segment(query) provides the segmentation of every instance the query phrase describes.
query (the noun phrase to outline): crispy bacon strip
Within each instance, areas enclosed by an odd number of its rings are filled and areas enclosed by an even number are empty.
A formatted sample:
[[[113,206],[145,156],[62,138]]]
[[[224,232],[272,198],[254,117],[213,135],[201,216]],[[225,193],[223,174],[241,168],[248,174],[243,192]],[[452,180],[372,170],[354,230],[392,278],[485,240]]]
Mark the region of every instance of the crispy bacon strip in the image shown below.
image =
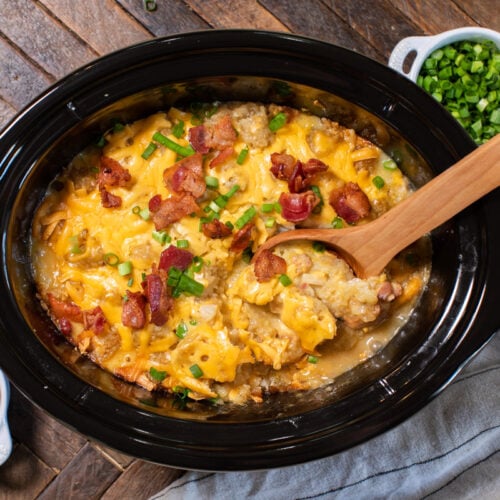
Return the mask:
[[[172,267],[175,267],[183,271],[187,269],[192,262],[194,257],[192,253],[187,250],[179,248],[171,244],[168,248],[162,251],[158,267],[166,271]]]
[[[202,224],[202,230],[205,236],[214,239],[221,239],[226,237],[232,234],[232,230],[228,226],[217,219],[212,220],[214,221]]]
[[[152,210],[152,220],[157,231],[161,230],[165,228],[169,225],[192,213],[197,213],[199,208],[194,197],[190,194],[182,194],[184,195],[170,197],[165,200],[160,200],[160,204],[155,196],[153,205],[156,210]],[[150,211],[151,208],[153,197],[149,202]]]
[[[199,153],[206,154],[210,151],[210,147],[206,144],[210,135],[210,131],[203,125],[199,125],[189,129],[188,134],[188,139],[192,147]]]
[[[335,189],[330,193],[329,200],[330,205],[335,209],[336,213],[348,223],[354,223],[367,216],[370,212],[371,208],[369,200],[365,193],[360,188],[357,184],[350,182],[343,187]]]
[[[272,165],[270,169],[273,174],[277,179],[284,180],[288,181],[292,175],[296,164],[296,159],[291,155],[283,153],[271,153],[271,161]]]
[[[132,292],[128,290],[126,292],[126,300],[123,304],[122,311],[122,321],[123,325],[136,329],[140,329],[144,327],[147,321],[146,314],[146,297],[140,292]]]
[[[287,267],[286,260],[275,254],[270,250],[266,249],[261,251],[255,260],[254,265],[254,273],[260,283],[268,281],[277,274],[282,274],[286,273]]]
[[[124,186],[131,180],[131,176],[128,170],[122,167],[120,163],[114,159],[106,156],[101,156],[98,177],[99,187],[101,188],[105,186]]]
[[[240,252],[246,249],[249,245],[251,240],[252,232],[254,227],[254,223],[250,222],[245,225],[238,231],[234,235],[230,248],[231,251]]]
[[[100,189],[101,202],[103,207],[108,208],[113,208],[120,207],[122,203],[122,201],[121,197],[113,194],[109,192],[104,188]]]
[[[206,185],[203,174],[203,158],[201,153],[195,153],[195,154],[185,158],[176,163],[171,167],[165,170],[163,176],[166,186],[172,191],[179,194],[186,193],[190,194],[195,198],[202,196],[206,190]]]
[[[77,305],[72,302],[61,301],[55,297],[52,293],[48,293],[47,296],[49,308],[52,313],[58,320],[65,319],[69,321],[75,321],[73,322],[83,323],[83,314],[81,308]]]
[[[106,319],[102,310],[99,305],[93,309],[85,311],[83,313],[83,318],[84,328],[87,330],[93,330],[96,335],[98,335],[104,332],[104,328],[106,324]]]
[[[151,314],[151,322],[157,326],[162,326],[168,320],[168,314],[172,308],[174,299],[169,295],[166,283],[166,273],[153,269],[152,273],[146,276],[146,280],[142,284],[146,296],[149,303]]]
[[[313,191],[308,191],[301,193],[281,193],[279,200],[279,202],[282,207],[282,216],[287,220],[294,223],[301,222],[308,218],[314,208],[318,205],[320,201]]]
[[[205,154],[214,149],[221,151],[233,145],[237,138],[237,134],[233,126],[229,115],[225,115],[212,126],[200,125],[189,129],[188,134],[188,138],[190,143],[195,150],[200,153]]]

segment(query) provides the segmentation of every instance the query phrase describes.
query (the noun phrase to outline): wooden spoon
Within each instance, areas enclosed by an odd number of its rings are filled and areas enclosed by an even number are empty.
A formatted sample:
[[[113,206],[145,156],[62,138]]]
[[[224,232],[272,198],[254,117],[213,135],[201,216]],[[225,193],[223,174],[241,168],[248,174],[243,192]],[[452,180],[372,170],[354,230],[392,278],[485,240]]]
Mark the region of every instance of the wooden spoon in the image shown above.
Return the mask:
[[[262,245],[255,254],[254,260],[262,250],[271,248],[281,243],[301,239],[311,240],[323,242],[332,247],[346,260],[358,277],[364,278],[380,274],[393,257],[399,252],[428,232],[437,227],[486,194],[500,186],[500,133],[436,177],[380,217],[365,225],[340,229],[302,229],[286,231],[273,236]]]

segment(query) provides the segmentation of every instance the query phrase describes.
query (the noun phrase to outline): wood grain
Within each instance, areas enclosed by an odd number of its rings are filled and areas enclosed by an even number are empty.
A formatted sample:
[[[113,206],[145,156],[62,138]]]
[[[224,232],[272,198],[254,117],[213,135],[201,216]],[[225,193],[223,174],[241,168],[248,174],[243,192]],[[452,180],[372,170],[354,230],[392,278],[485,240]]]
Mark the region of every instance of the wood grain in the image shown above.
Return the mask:
[[[1,98],[0,99],[0,132],[14,116],[16,112],[15,108]]]
[[[25,53],[30,55],[36,63],[48,73],[59,78],[71,70],[96,57],[97,54],[45,12],[41,7],[31,1],[21,0],[0,0],[0,30],[7,36]],[[30,17],[25,16],[25,8],[30,8]],[[40,28],[36,31],[32,30],[33,22]]]
[[[500,6],[498,0],[455,0],[455,3],[475,21],[479,24],[494,30],[500,31]]]
[[[175,0],[163,0],[157,3],[157,9],[152,12],[146,11],[141,1],[133,0],[118,0],[121,6],[127,10],[131,14],[144,26],[152,33],[156,36],[163,36],[183,32],[210,28],[210,25],[188,7],[183,1]]]
[[[363,37],[350,27],[321,1],[313,0],[306,2],[302,0],[292,0],[285,2],[278,0],[260,0],[261,4],[269,10],[287,26],[292,32],[317,38],[355,51],[382,61],[384,56],[374,48],[367,44]]]
[[[151,38],[151,33],[143,27],[140,23],[127,13],[114,0],[88,0],[84,1],[62,0],[41,0],[41,3],[74,32],[78,34],[88,45],[101,55]]]
[[[185,0],[188,5],[210,24],[215,28],[247,28],[269,30],[288,31],[287,27],[279,20],[264,8],[255,0],[234,0],[229,3],[227,0],[216,0],[209,2],[205,0]]]

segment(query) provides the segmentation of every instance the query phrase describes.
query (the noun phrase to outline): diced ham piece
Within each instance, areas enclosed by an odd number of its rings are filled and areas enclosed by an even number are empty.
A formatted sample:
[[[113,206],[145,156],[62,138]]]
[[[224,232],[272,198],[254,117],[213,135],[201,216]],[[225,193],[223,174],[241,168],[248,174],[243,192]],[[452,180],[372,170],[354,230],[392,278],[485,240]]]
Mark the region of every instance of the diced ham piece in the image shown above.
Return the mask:
[[[343,187],[335,189],[330,193],[329,202],[339,216],[343,218],[348,223],[354,223],[367,216],[370,212],[371,208],[369,200],[366,195],[357,184],[350,182]]]
[[[301,193],[281,193],[279,200],[279,202],[282,207],[282,216],[290,222],[296,223],[301,222],[308,218],[314,208],[318,205],[320,201],[313,191],[308,191]]]
[[[217,150],[221,151],[232,146],[237,139],[237,135],[236,131],[232,125],[231,119],[229,115],[225,115],[214,124],[210,126],[204,125],[193,127],[188,131],[188,139],[193,148],[198,152],[204,154],[208,153],[211,150]]]
[[[128,290],[126,292],[126,298],[122,308],[122,321],[123,325],[136,329],[140,329],[144,327],[146,323],[146,298],[141,292],[132,292]]]
[[[98,176],[99,187],[110,186],[124,186],[131,180],[131,176],[128,170],[122,167],[120,163],[112,158],[103,156],[100,159],[99,173]]]
[[[192,262],[194,257],[192,253],[187,250],[179,248],[171,244],[168,248],[162,251],[158,267],[166,271],[172,267],[175,267],[183,271],[187,269]]]
[[[106,208],[116,208],[121,206],[122,202],[122,201],[121,197],[113,194],[107,191],[104,187],[100,189],[101,202],[102,206]]]
[[[48,293],[47,297],[50,310],[55,317],[59,320],[64,319],[75,322],[83,323],[83,314],[81,308],[77,305],[71,302],[62,301],[58,299],[52,294]]]
[[[236,232],[231,243],[230,250],[237,252],[240,252],[244,250],[249,246],[251,239],[252,235],[252,231],[254,227],[254,223],[249,222]]]
[[[152,210],[152,220],[157,231],[161,230],[173,223],[192,213],[197,213],[199,208],[194,197],[190,193],[177,196],[173,196],[164,200],[160,200],[159,205],[156,197],[153,205],[156,210]],[[152,201],[151,199],[149,205],[151,210]]]
[[[206,190],[206,185],[203,173],[203,158],[201,153],[195,153],[195,154],[185,158],[176,163],[171,167],[165,170],[163,176],[166,186],[172,191],[179,194],[186,193],[190,194],[195,198],[202,196]]]
[[[173,306],[173,298],[168,293],[166,282],[166,276],[162,276],[159,272],[153,270],[153,273],[146,276],[146,280],[142,285],[144,289],[146,296],[150,306],[151,316],[151,322],[157,326],[162,326],[167,321],[169,313]]]
[[[254,262],[254,273],[260,283],[268,281],[276,275],[286,273],[287,267],[286,261],[281,257],[266,249],[261,251]]]
[[[202,224],[202,230],[205,236],[214,239],[221,239],[226,237],[232,234],[232,230],[228,226],[217,219],[212,220],[214,221]]]
[[[102,310],[99,305],[93,309],[85,311],[83,313],[83,318],[84,328],[87,330],[93,330],[96,335],[98,335],[104,332],[104,328],[106,324],[106,319]]]

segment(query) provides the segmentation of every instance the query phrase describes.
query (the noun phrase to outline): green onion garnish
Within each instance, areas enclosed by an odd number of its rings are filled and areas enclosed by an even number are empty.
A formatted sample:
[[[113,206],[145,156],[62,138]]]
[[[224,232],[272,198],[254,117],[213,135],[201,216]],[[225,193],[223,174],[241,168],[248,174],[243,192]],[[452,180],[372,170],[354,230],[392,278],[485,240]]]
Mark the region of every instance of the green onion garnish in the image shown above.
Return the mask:
[[[179,139],[180,138],[184,135],[184,121],[180,120],[172,129],[172,135]]]
[[[314,241],[312,244],[312,246],[313,250],[319,253],[321,253],[325,252],[326,248],[324,243],[318,241]]]
[[[203,266],[204,261],[203,261],[202,257],[198,256],[195,256],[191,265],[191,270],[196,273],[199,273],[201,270]]]
[[[153,136],[153,140],[159,143],[175,152],[180,156],[187,157],[192,155],[196,152],[191,146],[185,147],[173,141],[159,132],[156,132]]]
[[[205,178],[205,182],[207,187],[213,189],[217,189],[219,186],[219,181],[216,177],[212,176],[206,176]]]
[[[292,280],[291,279],[288,275],[284,274],[281,274],[279,277],[279,281],[282,285],[286,287],[292,284]]]
[[[157,148],[157,146],[155,143],[151,142],[148,145],[141,155],[142,158],[146,160],[152,155]]]
[[[254,218],[257,213],[257,211],[254,206],[250,206],[243,214],[243,215],[236,220],[235,225],[238,229],[240,229],[248,223]]]
[[[339,229],[344,227],[344,223],[342,218],[337,216],[332,220],[331,225],[332,227],[336,229]]]
[[[150,213],[148,208],[144,208],[139,211],[139,216],[144,220],[149,220],[150,218]]]
[[[282,207],[280,203],[279,202],[275,202],[277,203],[274,203],[274,211],[278,213],[279,214],[283,213],[282,212]]]
[[[247,156],[249,151],[248,147],[244,147],[239,153],[237,157],[236,162],[238,165],[242,165],[244,162]]]
[[[139,215],[141,211],[141,207],[139,206],[134,206],[132,209],[132,213],[136,215]]]
[[[118,256],[116,254],[112,253],[106,253],[103,258],[103,259],[105,263],[106,264],[114,267],[118,265],[120,261]]]
[[[188,248],[189,246],[189,241],[184,239],[177,241],[176,246],[179,248]]]
[[[274,209],[274,203],[263,203],[261,206],[261,211],[264,213],[269,213],[273,211]]]
[[[270,120],[268,127],[269,126],[270,131],[275,132],[281,128],[285,125],[287,121],[287,117],[285,113],[281,112],[277,114]]]
[[[203,293],[204,289],[204,285],[198,282],[189,276],[184,272],[175,267],[171,267],[168,272],[167,285],[173,288],[172,297],[179,297],[181,293],[185,293],[197,296],[199,296]]]
[[[392,171],[397,169],[398,168],[396,163],[394,160],[390,159],[383,161],[383,163],[382,164],[384,169]]]
[[[275,218],[271,217],[268,217],[265,222],[265,226],[266,228],[270,228],[274,227],[274,226],[276,222]]]
[[[189,368],[194,378],[199,378],[203,376],[203,372],[199,366],[196,363]]]
[[[318,362],[318,356],[308,355],[307,360],[307,362],[313,364],[317,364]]]
[[[321,212],[322,208],[324,205],[324,201],[321,193],[319,187],[315,185],[311,185],[310,187],[316,196],[320,201],[319,201],[318,205],[315,206],[312,212],[313,213],[317,214]]]
[[[160,231],[153,231],[152,234],[153,239],[159,243],[161,245],[165,245],[165,244],[170,242],[172,238],[168,235],[166,231],[162,230]]]
[[[134,279],[132,278],[130,278],[127,283],[127,286],[130,287],[133,285],[134,281]]]
[[[197,325],[198,322],[196,321],[198,320],[192,319],[189,321],[190,325],[194,326]]]
[[[237,184],[236,184],[231,187],[231,189],[224,195],[228,198],[231,198],[240,188],[241,187]]]
[[[162,381],[166,378],[168,372],[164,371],[160,371],[153,367],[150,367],[149,374],[152,379],[157,382],[161,382]]]
[[[123,130],[124,130],[125,126],[121,123],[119,122],[115,122],[113,126],[113,132],[119,132]]]
[[[125,276],[130,274],[132,271],[132,265],[131,261],[127,261],[120,263],[118,266],[118,271],[121,276]]]
[[[377,189],[380,189],[384,187],[385,183],[384,179],[383,178],[379,176],[375,176],[372,180],[372,182]]]
[[[175,331],[176,336],[182,339],[185,337],[188,331],[188,329],[187,325],[183,322],[180,322]]]
[[[82,249],[80,247],[79,235],[74,235],[69,238],[70,248],[70,253],[75,254],[79,254],[83,253]]]
[[[234,228],[234,224],[230,221],[226,221],[225,224],[229,229],[233,230]]]

